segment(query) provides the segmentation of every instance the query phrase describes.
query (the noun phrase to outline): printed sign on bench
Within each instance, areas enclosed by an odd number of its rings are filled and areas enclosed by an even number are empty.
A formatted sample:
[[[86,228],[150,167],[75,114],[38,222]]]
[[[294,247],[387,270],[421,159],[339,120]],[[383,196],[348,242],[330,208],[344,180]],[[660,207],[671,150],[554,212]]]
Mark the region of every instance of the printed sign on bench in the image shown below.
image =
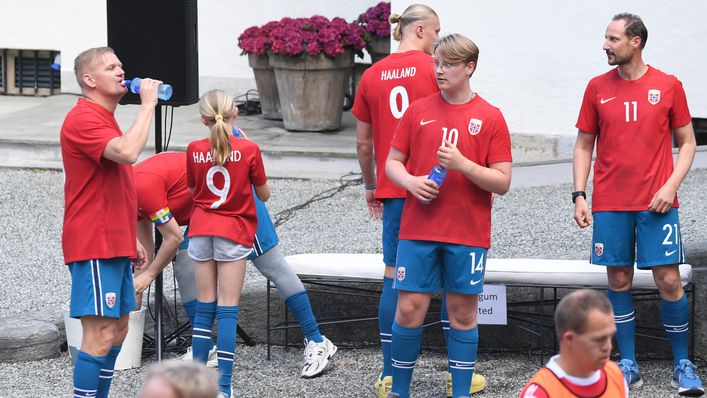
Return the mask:
[[[483,293],[479,294],[478,303],[478,307],[477,324],[507,325],[507,306],[506,285],[493,285],[485,284]]]

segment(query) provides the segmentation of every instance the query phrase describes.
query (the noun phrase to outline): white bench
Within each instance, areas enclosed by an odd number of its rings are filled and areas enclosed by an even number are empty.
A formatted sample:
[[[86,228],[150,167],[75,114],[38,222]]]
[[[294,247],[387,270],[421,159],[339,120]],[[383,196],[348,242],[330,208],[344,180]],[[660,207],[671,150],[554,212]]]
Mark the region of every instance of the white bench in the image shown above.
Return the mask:
[[[607,283],[605,267],[594,265],[585,260],[518,259],[499,259],[489,258],[486,264],[485,283],[515,286],[577,287],[607,287]],[[300,277],[343,280],[349,279],[382,281],[384,269],[382,254],[322,253],[309,253],[287,256],[286,261]],[[637,270],[635,270],[633,285],[635,289],[656,290],[651,270]],[[679,266],[683,287],[692,281],[692,267],[687,263]]]
[[[557,303],[557,289],[590,288],[600,289],[608,287],[605,267],[594,265],[585,260],[519,259],[492,259],[487,259],[484,284],[489,284],[536,288],[540,289],[540,300],[515,304],[535,306],[539,311],[533,313],[523,312],[514,317],[509,310],[509,318],[534,325],[535,329],[519,326],[523,329],[539,337],[540,347],[544,347],[544,330],[548,328],[552,329],[552,314],[545,314],[545,305]],[[305,253],[285,257],[287,261],[303,282],[331,286],[329,283],[344,283],[353,282],[373,283],[382,282],[384,271],[382,254],[332,253]],[[637,291],[649,292],[653,294],[657,291],[651,271],[636,269],[634,273],[633,288]],[[270,356],[270,331],[298,327],[294,322],[282,322],[272,326],[270,320],[270,305],[269,298],[271,285],[268,281],[268,360]],[[682,286],[688,286],[692,280],[692,267],[688,264],[679,265]],[[377,319],[371,316],[339,318],[331,322],[319,322],[323,324],[350,322]],[[553,289],[553,297],[545,299],[545,288]],[[541,352],[541,364],[543,360]]]

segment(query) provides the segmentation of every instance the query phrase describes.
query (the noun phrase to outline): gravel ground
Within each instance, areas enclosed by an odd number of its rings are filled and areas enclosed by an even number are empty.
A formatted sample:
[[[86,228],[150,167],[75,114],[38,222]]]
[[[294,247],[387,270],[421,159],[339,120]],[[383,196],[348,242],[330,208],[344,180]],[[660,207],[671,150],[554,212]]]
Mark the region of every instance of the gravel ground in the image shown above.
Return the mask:
[[[3,280],[0,286],[0,317],[52,307],[59,308],[69,297],[69,273],[62,263],[60,239],[63,206],[62,175],[56,172],[0,169],[0,226],[0,264],[3,268]],[[378,371],[379,356],[377,348],[341,349],[330,367],[321,377],[305,381],[298,376],[302,350],[275,348],[273,361],[265,361],[265,344],[253,347],[239,346],[234,371],[234,396],[249,397],[266,396],[283,397],[373,397],[372,384]],[[568,197],[573,187],[566,185],[517,189],[494,201],[492,257],[558,256],[589,251],[590,231],[577,229],[571,218],[572,207]],[[380,223],[371,220],[366,213],[360,185],[346,188],[330,197],[295,211],[278,229],[285,254],[309,252],[379,252]],[[0,397],[67,396],[71,390],[71,367],[68,355],[64,353],[58,358],[34,362],[0,363]],[[524,354],[483,353],[476,370],[489,378],[489,387],[480,397],[516,397],[523,384],[537,368],[537,357]],[[681,190],[681,220],[685,244],[706,240],[707,231],[703,215],[707,213],[707,205],[703,192],[707,182],[707,169],[693,170],[686,179]],[[338,181],[274,180],[269,208],[274,217],[281,211],[304,203],[316,194],[339,186]],[[416,397],[442,397],[446,359],[443,353],[425,351],[417,366],[412,394]],[[673,397],[669,382],[672,369],[668,361],[646,361],[640,365],[645,383],[632,397]],[[116,372],[111,397],[134,397],[141,384],[143,373],[148,361],[141,368]],[[262,277],[249,266],[246,291],[265,288]],[[168,272],[165,278],[167,289],[172,279]]]

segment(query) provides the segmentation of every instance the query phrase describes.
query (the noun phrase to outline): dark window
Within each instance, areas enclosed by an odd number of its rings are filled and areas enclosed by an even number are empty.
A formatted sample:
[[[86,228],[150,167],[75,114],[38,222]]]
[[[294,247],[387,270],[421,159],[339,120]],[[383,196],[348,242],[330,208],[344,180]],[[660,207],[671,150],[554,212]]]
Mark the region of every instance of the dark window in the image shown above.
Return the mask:
[[[60,71],[51,69],[52,59],[37,56],[36,51],[32,56],[28,56],[28,52],[24,52],[14,59],[15,65],[15,86],[20,89],[25,88],[43,88],[60,89],[61,84]]]
[[[693,118],[693,125],[696,137],[697,145],[707,145],[707,119],[703,118]]]

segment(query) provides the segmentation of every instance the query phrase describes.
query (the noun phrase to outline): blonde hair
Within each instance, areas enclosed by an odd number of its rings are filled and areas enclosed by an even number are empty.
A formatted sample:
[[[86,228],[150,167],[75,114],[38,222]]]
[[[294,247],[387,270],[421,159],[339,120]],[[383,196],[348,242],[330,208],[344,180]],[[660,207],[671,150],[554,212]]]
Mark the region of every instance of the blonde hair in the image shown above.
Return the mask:
[[[231,149],[230,137],[232,133],[228,128],[228,124],[234,116],[233,113],[233,99],[223,91],[217,89],[206,92],[200,99],[199,104],[199,110],[202,118],[210,124],[210,138],[211,152],[215,163],[222,167],[230,155]]]
[[[445,61],[453,65],[461,63],[467,64],[472,61],[476,65],[478,61],[479,49],[469,38],[459,34],[451,34],[438,39],[434,46],[434,50],[439,52],[439,53]]]
[[[427,5],[419,4],[413,4],[406,8],[402,15],[392,13],[389,18],[389,22],[392,24],[397,24],[393,31],[393,38],[397,41],[401,41],[403,32],[407,26],[418,21],[428,20],[433,17],[438,17],[435,11]]]
[[[216,398],[219,392],[216,381],[207,368],[203,365],[198,363],[176,360],[168,360],[154,365],[149,369],[145,379],[145,385],[151,378],[160,378],[170,385],[178,397],[183,398]]]
[[[99,47],[87,49],[79,54],[74,61],[74,70],[75,76],[80,87],[84,90],[83,76],[88,68],[89,68],[106,53],[114,53],[114,49],[107,47]]]

